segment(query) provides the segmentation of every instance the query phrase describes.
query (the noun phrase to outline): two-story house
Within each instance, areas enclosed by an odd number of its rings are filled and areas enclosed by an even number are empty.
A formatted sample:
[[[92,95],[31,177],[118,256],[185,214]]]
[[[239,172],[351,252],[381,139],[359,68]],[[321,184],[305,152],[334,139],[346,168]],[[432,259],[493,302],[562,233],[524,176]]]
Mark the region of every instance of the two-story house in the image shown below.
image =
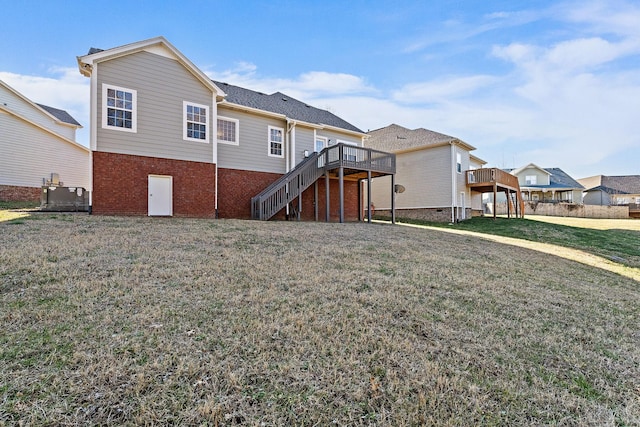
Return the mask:
[[[91,79],[91,128],[92,213],[161,216],[184,216],[264,219],[294,215],[298,218],[323,219],[355,220],[361,216],[363,200],[359,183],[362,179],[371,179],[362,162],[346,167],[345,161],[371,159],[371,151],[361,147],[365,132],[328,111],[318,109],[281,93],[266,94],[212,80],[163,37],[150,39],[106,50],[92,48],[88,54],[77,58],[80,72]],[[374,171],[373,177],[395,172],[388,168]],[[301,164],[305,164],[306,175],[299,173]]]
[[[555,202],[582,203],[582,194],[584,187],[560,168],[542,168],[532,163],[515,169],[504,169],[509,173],[517,177],[525,200],[545,202]]]
[[[396,154],[397,171],[395,178],[402,192],[397,192],[395,196],[395,205],[398,215],[403,217],[445,222],[451,222],[470,218],[473,212],[482,213],[482,194],[467,184],[466,171],[482,168],[487,162],[470,153],[476,148],[457,138],[423,128],[409,129],[396,124],[392,124],[386,127],[368,132],[368,137],[365,141],[365,146]],[[376,213],[385,214],[390,210],[392,200],[387,197],[389,181],[387,176],[374,181],[372,185],[373,201]]]

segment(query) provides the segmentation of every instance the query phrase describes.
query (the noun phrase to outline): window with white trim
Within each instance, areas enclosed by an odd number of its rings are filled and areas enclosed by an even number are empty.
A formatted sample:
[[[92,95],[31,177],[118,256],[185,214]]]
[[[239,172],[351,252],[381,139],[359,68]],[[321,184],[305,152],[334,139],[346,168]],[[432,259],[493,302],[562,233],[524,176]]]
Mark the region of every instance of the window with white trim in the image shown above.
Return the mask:
[[[535,175],[526,175],[525,178],[525,185],[536,185],[537,183],[537,176]]]
[[[461,173],[462,171],[462,160],[461,153],[456,153],[456,169],[457,173]]]
[[[268,126],[269,150],[267,155],[274,157],[284,157],[284,129],[270,126]]]
[[[221,143],[229,144],[234,145],[239,145],[239,120],[221,116],[217,116],[217,141]]]
[[[102,127],[108,129],[120,130],[130,132],[137,132],[137,116],[136,112],[137,102],[137,91],[129,89],[110,85],[102,83],[102,104],[103,108],[102,117]]]
[[[183,139],[188,141],[209,142],[209,137],[208,114],[209,106],[183,101]]]
[[[328,144],[327,139],[326,137],[316,136],[315,140],[315,144],[314,148],[317,153],[321,152]]]

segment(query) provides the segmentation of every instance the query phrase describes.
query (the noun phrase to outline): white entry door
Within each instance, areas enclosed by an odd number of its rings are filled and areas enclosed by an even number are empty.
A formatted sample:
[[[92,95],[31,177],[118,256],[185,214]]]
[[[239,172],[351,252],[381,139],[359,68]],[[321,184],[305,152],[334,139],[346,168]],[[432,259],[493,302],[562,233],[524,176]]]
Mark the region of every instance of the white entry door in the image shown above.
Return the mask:
[[[148,175],[148,216],[172,216],[173,199],[172,194],[172,176]]]

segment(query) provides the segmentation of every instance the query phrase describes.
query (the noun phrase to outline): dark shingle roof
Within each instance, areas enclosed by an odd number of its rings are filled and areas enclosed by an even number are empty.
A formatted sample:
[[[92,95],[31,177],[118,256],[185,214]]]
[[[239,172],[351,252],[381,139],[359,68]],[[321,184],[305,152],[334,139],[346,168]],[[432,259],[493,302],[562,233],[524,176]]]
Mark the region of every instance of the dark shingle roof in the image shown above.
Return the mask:
[[[551,173],[550,179],[550,183],[561,187],[583,189],[584,187],[574,179],[559,168],[544,168],[547,172]]]
[[[318,109],[280,92],[277,92],[269,95],[226,83],[213,80],[214,84],[224,91],[228,95],[225,99],[227,102],[274,113],[284,115],[291,119],[303,121],[309,123],[327,125],[356,132],[363,133],[363,131],[330,112],[326,110]]]
[[[98,53],[104,51],[104,49],[97,48],[91,47],[88,52],[88,55],[95,54],[93,53]]]
[[[613,176],[597,175],[597,176],[586,178],[579,180],[585,183],[589,190],[601,190],[611,194],[640,194],[640,175]]]
[[[422,128],[412,130],[395,124],[392,124],[386,127],[368,132],[369,138],[365,141],[365,146],[388,152],[396,152],[414,149],[431,145],[450,142],[459,140],[457,138],[447,135]]]
[[[83,126],[73,118],[70,114],[63,110],[47,106],[42,104],[36,103],[40,107],[61,121],[69,124],[79,126]]]
[[[544,168],[544,170],[550,173],[550,185],[526,185],[526,187],[531,188],[535,188],[570,189],[568,188],[577,189],[583,189],[584,187],[560,168]],[[510,173],[516,169],[510,168],[512,169],[502,169],[505,171]]]

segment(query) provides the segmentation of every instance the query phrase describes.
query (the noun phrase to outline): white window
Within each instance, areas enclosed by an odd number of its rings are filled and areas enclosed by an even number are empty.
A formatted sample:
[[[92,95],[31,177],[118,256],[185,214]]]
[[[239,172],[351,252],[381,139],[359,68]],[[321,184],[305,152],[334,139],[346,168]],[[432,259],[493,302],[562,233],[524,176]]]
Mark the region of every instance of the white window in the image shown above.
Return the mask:
[[[208,111],[208,106],[193,103],[185,101],[183,103],[183,139],[188,141],[209,142]]]
[[[323,150],[328,144],[327,139],[328,138],[324,137],[317,136],[315,140],[315,147],[314,145],[315,152],[319,152]]]
[[[457,173],[461,173],[462,171],[462,160],[461,153],[456,153],[456,169]]]
[[[136,113],[137,101],[137,91],[110,85],[102,84],[102,103],[103,107],[102,118],[102,127],[108,129],[120,130],[130,132],[137,132],[137,117]]]
[[[525,176],[525,184],[528,185],[536,185],[537,183],[537,176],[535,175],[529,175]]]
[[[269,148],[268,155],[274,157],[284,157],[284,129],[270,126],[268,128]]]
[[[218,116],[217,121],[217,138],[218,142],[228,144],[235,145],[239,145],[239,120],[220,116]]]

